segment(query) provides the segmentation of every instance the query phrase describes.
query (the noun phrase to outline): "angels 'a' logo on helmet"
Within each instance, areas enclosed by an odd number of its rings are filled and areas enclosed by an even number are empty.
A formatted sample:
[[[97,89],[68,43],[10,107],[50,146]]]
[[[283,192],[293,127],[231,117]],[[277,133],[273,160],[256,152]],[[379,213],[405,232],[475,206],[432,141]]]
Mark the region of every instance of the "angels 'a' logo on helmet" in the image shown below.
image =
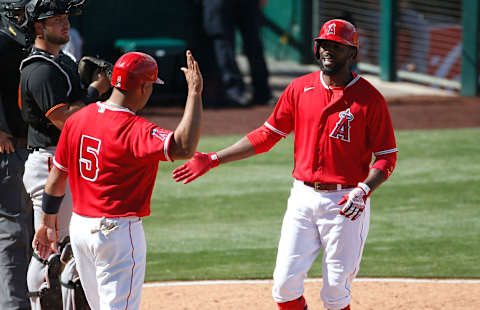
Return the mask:
[[[117,80],[115,86],[117,88],[121,88],[121,77],[120,74],[117,78]]]
[[[337,24],[334,23],[330,24],[327,32],[327,35],[331,35],[329,34],[335,35],[335,31],[336,25]]]
[[[335,127],[331,133],[330,132],[330,137],[338,139],[340,139],[343,141],[350,142],[350,123],[354,118],[353,114],[350,112],[350,108],[349,108],[345,111],[343,111],[339,113],[340,120],[337,122]]]

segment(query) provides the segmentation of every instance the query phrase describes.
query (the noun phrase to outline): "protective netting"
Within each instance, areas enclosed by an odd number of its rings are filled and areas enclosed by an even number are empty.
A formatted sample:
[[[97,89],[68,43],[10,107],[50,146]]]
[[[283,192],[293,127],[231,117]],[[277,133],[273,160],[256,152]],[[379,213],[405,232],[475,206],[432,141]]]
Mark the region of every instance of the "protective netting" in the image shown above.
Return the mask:
[[[396,25],[397,35],[397,69],[409,72],[420,73],[451,80],[460,80],[460,72],[462,43],[461,0],[399,0]],[[348,19],[356,25],[360,34],[360,53],[359,62],[375,66],[379,64],[380,40],[380,18],[381,0],[323,0],[319,2],[317,14],[314,19],[313,33],[317,32],[323,22],[333,17]]]

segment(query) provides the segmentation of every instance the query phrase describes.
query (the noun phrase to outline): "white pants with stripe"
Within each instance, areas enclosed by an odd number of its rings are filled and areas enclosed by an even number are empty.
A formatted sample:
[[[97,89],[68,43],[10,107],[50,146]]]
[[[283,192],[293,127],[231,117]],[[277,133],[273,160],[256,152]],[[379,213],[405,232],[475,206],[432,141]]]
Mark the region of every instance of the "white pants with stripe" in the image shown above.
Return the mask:
[[[92,310],[134,310],[139,309],[146,262],[146,242],[141,218],[135,217],[111,218],[104,219],[103,225],[101,218],[86,217],[73,213],[70,228],[70,235],[73,252],[76,260],[78,273],[89,304]]]
[[[351,301],[350,288],[351,283],[358,272],[365,242],[369,230],[370,200],[367,200],[365,211],[360,217],[353,221],[339,214],[340,207],[337,202],[352,189],[319,192],[295,179],[288,202],[287,209],[283,221],[277,256],[272,293],[275,302],[287,302],[299,298],[304,293],[304,281],[308,272],[321,250],[323,250],[323,258],[322,263],[323,284],[321,295],[325,308],[334,310],[345,308]]]

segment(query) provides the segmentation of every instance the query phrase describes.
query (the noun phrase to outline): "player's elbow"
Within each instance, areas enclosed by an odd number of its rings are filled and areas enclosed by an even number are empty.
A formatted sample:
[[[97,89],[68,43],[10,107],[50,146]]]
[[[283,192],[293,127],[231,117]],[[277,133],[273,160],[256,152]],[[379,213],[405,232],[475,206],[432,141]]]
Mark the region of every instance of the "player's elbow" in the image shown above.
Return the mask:
[[[171,157],[174,159],[188,159],[194,156],[196,149],[196,144],[190,143],[178,143],[178,142],[173,144],[171,151]]]
[[[182,149],[175,154],[177,158],[182,159],[189,159],[194,156],[195,152],[195,149]]]

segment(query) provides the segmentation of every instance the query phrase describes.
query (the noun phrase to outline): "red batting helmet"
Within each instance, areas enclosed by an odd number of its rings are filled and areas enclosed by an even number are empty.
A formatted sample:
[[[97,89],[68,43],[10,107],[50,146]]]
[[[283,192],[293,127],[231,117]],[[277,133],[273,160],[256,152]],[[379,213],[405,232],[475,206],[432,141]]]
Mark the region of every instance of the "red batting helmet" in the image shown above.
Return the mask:
[[[147,54],[139,52],[130,52],[121,56],[117,61],[113,69],[111,81],[111,85],[122,90],[130,90],[138,87],[147,82],[151,82],[157,84],[165,84],[162,80],[157,77],[158,71],[158,67],[156,62],[153,57]]]
[[[329,40],[337,42],[346,45],[354,47],[358,50],[359,49],[358,34],[356,29],[350,22],[340,19],[335,19],[325,22],[323,25],[318,36],[313,40],[316,42],[319,40]],[[317,42],[314,49],[314,54],[318,59],[317,52]]]

